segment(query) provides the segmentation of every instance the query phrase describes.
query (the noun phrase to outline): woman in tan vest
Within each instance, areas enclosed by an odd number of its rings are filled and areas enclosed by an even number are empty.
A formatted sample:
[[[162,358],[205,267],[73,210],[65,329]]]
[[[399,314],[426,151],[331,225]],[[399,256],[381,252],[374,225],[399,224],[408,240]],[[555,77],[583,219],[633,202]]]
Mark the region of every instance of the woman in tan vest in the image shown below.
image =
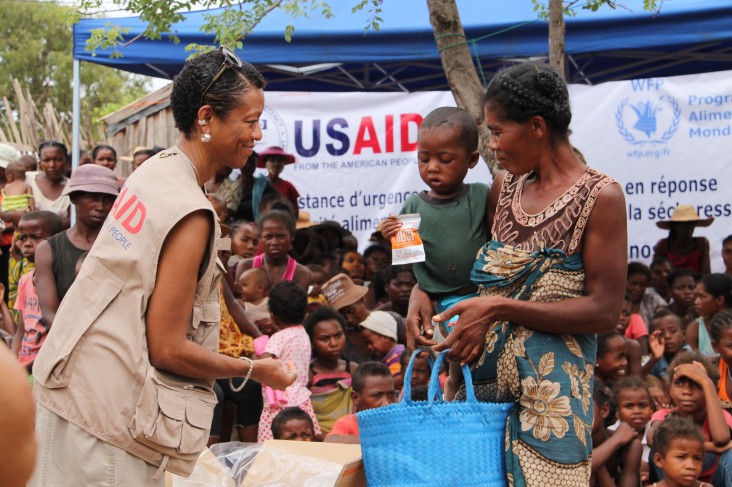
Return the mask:
[[[220,309],[217,285],[224,270],[219,258],[221,230],[213,208],[201,188],[223,165],[241,169],[262,135],[258,122],[264,108],[263,79],[253,66],[239,60],[233,52],[223,48],[202,55],[189,62],[175,81],[171,96],[171,106],[180,135],[177,145],[154,156],[130,176],[115,203],[78,276],[56,313],[54,324],[34,365],[35,393],[38,405],[36,432],[41,453],[30,485],[163,485],[162,470],[188,476],[207,440],[216,399],[212,389],[214,378],[244,377],[283,390],[296,379],[278,360],[240,360],[218,354]]]

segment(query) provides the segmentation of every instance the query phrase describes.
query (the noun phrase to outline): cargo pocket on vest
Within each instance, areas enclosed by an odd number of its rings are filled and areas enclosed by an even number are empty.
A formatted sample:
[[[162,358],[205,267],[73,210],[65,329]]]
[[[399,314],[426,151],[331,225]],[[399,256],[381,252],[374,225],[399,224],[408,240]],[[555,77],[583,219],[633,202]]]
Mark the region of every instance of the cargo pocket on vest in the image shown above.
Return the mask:
[[[146,380],[133,417],[128,424],[129,431],[135,440],[165,455],[175,458],[187,459],[200,453],[208,440],[213,413],[217,400],[212,390],[202,386],[171,384],[164,381],[157,371],[153,370]]]
[[[57,313],[54,327],[63,328],[63,335],[57,330],[53,340],[44,344],[43,356],[34,365],[33,371],[35,380],[47,388],[52,389],[67,387],[74,365],[76,356],[74,352],[88,330],[122,290],[125,282],[112,271],[95,259],[87,259],[85,265],[90,268],[78,277],[65,297]]]

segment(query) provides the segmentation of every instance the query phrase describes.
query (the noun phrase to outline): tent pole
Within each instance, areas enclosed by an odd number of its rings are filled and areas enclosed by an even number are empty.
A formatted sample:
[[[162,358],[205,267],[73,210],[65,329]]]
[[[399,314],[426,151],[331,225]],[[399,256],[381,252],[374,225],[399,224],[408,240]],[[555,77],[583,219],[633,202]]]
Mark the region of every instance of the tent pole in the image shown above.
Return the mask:
[[[77,59],[73,59],[73,87],[72,116],[72,145],[71,149],[72,163],[72,173],[79,167],[80,151],[80,67],[80,61]],[[71,204],[71,213],[70,217],[72,227],[75,222],[75,207]]]

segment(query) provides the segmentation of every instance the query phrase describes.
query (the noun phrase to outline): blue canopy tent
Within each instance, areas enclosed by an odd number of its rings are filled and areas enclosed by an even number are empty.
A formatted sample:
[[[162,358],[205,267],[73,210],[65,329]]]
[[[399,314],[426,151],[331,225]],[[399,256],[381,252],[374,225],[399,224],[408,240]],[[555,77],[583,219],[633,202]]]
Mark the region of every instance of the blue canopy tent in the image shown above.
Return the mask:
[[[431,28],[426,0],[384,0],[381,31],[364,31],[368,16],[367,12],[350,13],[355,1],[331,0],[335,16],[329,20],[314,12],[309,18],[292,19],[280,9],[272,11],[246,40],[239,55],[265,72],[270,89],[282,91],[425,90],[446,89],[447,85]],[[578,9],[576,16],[567,18],[566,47],[569,81],[593,84],[610,80],[665,76],[729,69],[732,58],[732,2],[725,0],[664,0],[660,14],[644,11],[640,0],[626,0],[615,10],[605,7],[596,12]],[[459,0],[458,5],[467,38],[475,41],[473,50],[487,74],[507,60],[546,56],[548,49],[548,23],[539,19],[529,0],[513,1]],[[185,21],[173,27],[181,43],[175,44],[164,36],[161,40],[139,39],[120,50],[122,58],[110,58],[111,50],[99,50],[94,57],[85,47],[92,30],[110,22],[129,29],[126,40],[142,34],[146,26],[138,17],[111,19],[83,19],[74,26],[74,59],[102,64],[131,72],[170,79],[179,72],[190,53],[184,50],[189,43],[213,44],[213,36],[200,32],[206,16],[218,12],[211,10],[186,13]],[[284,40],[284,28],[291,22],[296,28],[291,44]]]

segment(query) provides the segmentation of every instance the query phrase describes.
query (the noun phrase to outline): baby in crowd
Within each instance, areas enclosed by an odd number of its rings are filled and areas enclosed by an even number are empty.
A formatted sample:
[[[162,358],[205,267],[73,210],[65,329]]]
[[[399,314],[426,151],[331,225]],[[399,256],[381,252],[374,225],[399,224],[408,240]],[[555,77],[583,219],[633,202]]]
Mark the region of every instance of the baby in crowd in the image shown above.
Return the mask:
[[[271,283],[268,273],[262,268],[255,268],[244,271],[239,277],[236,284],[239,286],[240,300],[244,307],[244,314],[251,323],[258,323],[266,322],[268,326],[259,328],[266,335],[271,335],[277,330],[270,324],[270,312],[268,306],[268,298],[267,296],[270,291]]]
[[[7,182],[1,191],[2,195],[2,212],[17,211],[31,211],[35,210],[35,205],[32,188],[26,182],[26,167],[22,162],[18,161],[9,162],[5,170],[6,178]]]

